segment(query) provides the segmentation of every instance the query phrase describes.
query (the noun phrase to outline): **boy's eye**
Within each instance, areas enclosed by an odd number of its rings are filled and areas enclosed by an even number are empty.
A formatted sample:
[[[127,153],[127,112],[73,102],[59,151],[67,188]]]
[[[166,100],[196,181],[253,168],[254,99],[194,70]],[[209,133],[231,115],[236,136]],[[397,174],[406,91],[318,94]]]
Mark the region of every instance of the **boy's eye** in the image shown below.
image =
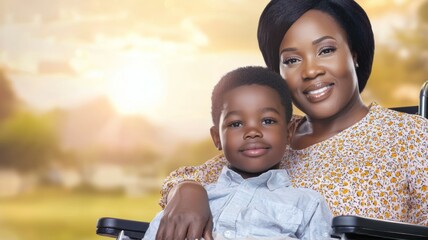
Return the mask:
[[[264,119],[262,122],[263,125],[269,125],[277,123],[277,121],[273,119]]]
[[[227,126],[234,128],[237,128],[242,126],[242,122],[236,121],[231,123]]]

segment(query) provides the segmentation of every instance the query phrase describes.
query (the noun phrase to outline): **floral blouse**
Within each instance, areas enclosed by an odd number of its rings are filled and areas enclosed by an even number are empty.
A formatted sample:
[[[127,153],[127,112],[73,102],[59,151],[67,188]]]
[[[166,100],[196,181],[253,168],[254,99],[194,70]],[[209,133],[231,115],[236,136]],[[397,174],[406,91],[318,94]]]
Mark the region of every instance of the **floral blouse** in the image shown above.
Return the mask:
[[[321,193],[328,203],[333,215],[358,215],[368,217],[420,224],[428,226],[428,120],[420,116],[401,113],[387,109],[373,103],[368,114],[356,124],[328,139],[297,151],[288,146],[280,167],[287,169],[290,175],[294,186],[313,189]],[[163,197],[160,202],[161,207],[165,207],[167,194],[172,187],[183,181],[196,181],[204,185],[216,182],[223,166],[228,163],[222,154],[199,166],[183,167],[171,173],[165,180],[161,192]],[[303,117],[294,117],[291,124],[299,124]]]

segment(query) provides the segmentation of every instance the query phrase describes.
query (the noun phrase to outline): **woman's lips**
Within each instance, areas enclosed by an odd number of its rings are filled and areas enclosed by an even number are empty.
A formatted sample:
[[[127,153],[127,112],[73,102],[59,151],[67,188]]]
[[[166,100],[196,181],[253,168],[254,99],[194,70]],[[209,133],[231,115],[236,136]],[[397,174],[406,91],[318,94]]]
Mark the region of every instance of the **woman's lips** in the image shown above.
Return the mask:
[[[329,83],[331,84],[321,84],[313,85],[303,92],[309,101],[315,103],[315,102],[319,102],[327,98],[331,95],[333,89],[334,83]]]

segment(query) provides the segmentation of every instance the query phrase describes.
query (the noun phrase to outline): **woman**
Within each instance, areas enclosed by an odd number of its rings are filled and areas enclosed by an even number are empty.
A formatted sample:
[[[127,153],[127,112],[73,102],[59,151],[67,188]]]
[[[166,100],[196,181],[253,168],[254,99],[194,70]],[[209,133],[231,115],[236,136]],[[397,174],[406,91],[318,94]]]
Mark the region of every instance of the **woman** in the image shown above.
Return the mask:
[[[334,215],[351,214],[383,219],[428,225],[428,152],[428,121],[421,117],[399,113],[383,108],[375,103],[368,106],[364,105],[360,95],[370,75],[374,51],[374,42],[370,22],[365,12],[355,1],[349,0],[273,0],[266,7],[260,18],[258,33],[259,46],[268,67],[281,74],[290,87],[294,104],[304,113],[305,117],[295,117],[292,124],[290,145],[285,153],[282,167],[288,170],[295,186],[311,188],[321,193],[326,199]],[[160,202],[165,206],[167,196],[168,202],[157,237],[161,239],[193,239],[203,237],[211,240],[211,218],[205,192],[201,185],[214,182],[226,161],[221,155],[198,167],[184,167],[174,172],[166,179],[163,189],[164,199]]]

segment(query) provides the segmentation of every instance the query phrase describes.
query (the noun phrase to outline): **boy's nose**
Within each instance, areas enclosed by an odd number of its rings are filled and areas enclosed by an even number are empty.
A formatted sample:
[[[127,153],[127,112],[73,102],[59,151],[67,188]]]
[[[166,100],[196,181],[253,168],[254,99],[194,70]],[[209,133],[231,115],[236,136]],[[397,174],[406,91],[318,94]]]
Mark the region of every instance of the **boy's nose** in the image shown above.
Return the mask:
[[[244,137],[244,139],[250,138],[250,139],[258,137],[260,138],[263,137],[263,134],[258,127],[247,127]]]

